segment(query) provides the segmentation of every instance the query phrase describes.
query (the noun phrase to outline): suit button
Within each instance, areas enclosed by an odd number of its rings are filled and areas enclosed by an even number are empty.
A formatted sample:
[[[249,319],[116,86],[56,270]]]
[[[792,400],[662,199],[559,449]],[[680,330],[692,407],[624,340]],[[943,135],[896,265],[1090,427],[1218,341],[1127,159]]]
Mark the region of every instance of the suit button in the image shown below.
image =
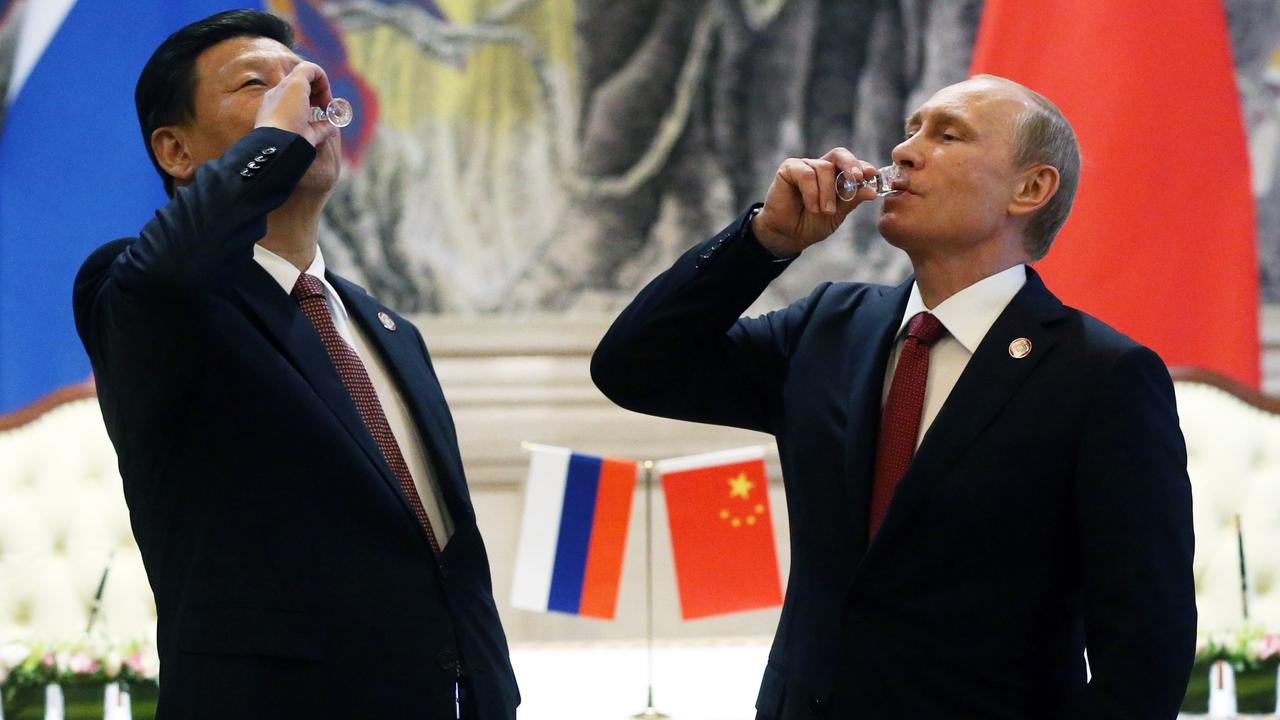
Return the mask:
[[[438,661],[442,669],[455,669],[457,662],[455,653],[450,650],[444,650],[438,654]]]
[[[809,700],[809,706],[812,713],[816,715],[821,715],[826,713],[827,705],[823,699],[814,697]]]
[[[269,146],[261,150],[261,155],[270,155],[274,154],[277,150],[277,148],[273,146]]]

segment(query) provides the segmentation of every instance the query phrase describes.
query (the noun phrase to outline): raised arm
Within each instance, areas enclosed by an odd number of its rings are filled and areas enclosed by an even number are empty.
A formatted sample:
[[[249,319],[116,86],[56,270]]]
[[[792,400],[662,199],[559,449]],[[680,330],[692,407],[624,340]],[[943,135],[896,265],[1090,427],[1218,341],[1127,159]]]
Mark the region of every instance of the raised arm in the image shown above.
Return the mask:
[[[277,84],[264,94],[255,119],[255,128],[219,156],[193,169],[179,163],[174,170],[184,175],[171,201],[140,231],[138,240],[122,251],[106,269],[104,281],[117,283],[127,292],[180,294],[198,291],[213,282],[232,261],[250,257],[253,244],[266,233],[266,215],[286,202],[316,156],[315,147],[333,137],[337,130],[328,124],[311,122],[310,106],[330,99],[329,83],[322,69],[312,63],[300,62]]]
[[[840,147],[817,159],[788,159],[779,167],[763,206],[748,212],[716,236],[695,247],[648,285],[617,319],[593,355],[591,376],[599,388],[618,405],[643,413],[773,432],[780,409],[780,391],[795,340],[827,285],[820,286],[808,299],[755,319],[739,318],[800,251],[828,237],[857,205],[875,195],[865,188],[850,202],[840,201],[835,194],[835,174],[842,169],[858,179],[875,170]]]

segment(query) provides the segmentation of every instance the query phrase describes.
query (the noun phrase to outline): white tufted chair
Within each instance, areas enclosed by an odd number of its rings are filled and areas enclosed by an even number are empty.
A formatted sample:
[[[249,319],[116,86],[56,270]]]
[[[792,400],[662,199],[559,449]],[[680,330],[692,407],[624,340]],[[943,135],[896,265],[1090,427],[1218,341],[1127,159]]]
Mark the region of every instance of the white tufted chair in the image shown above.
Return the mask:
[[[1175,369],[1174,374],[1179,414],[1188,447],[1188,468],[1193,487],[1196,552],[1194,566],[1200,631],[1209,633],[1228,632],[1239,628],[1244,622],[1236,515],[1240,517],[1248,582],[1249,622],[1271,632],[1280,631],[1280,399],[1267,397],[1221,376],[1199,370]]]
[[[0,416],[0,642],[71,643],[82,639],[104,567],[111,556],[110,572],[93,635],[121,644],[154,641],[155,611],[152,595],[129,524],[114,452],[107,435],[91,384],[66,388],[12,416]]]

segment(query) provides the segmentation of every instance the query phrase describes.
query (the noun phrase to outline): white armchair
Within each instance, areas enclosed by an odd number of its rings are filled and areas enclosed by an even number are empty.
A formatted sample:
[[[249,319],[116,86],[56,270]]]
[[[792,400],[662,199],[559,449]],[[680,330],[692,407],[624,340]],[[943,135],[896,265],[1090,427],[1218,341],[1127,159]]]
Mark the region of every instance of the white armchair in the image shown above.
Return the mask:
[[[1250,622],[1271,632],[1280,631],[1280,399],[1267,397],[1223,377],[1200,370],[1176,369],[1174,374],[1179,413],[1188,448],[1188,468],[1192,483],[1196,550],[1194,566],[1200,631],[1212,633],[1235,630],[1245,623],[1236,517],[1240,518],[1244,548]]]
[[[110,574],[94,629],[117,643],[154,642],[155,608],[139,552],[132,536],[113,449],[106,434],[92,384],[63,389],[15,415],[0,417],[0,642],[71,643],[83,638],[101,576],[110,556]]]

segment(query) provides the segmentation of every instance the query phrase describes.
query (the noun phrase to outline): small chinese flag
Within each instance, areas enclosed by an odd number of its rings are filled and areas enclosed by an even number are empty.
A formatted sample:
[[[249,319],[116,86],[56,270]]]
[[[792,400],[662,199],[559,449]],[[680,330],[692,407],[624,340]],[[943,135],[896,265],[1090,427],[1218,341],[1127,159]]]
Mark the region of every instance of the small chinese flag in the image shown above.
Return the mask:
[[[664,491],[682,613],[685,620],[780,605],[782,596],[769,505],[767,480],[761,447],[753,447],[661,461],[657,465]]]

